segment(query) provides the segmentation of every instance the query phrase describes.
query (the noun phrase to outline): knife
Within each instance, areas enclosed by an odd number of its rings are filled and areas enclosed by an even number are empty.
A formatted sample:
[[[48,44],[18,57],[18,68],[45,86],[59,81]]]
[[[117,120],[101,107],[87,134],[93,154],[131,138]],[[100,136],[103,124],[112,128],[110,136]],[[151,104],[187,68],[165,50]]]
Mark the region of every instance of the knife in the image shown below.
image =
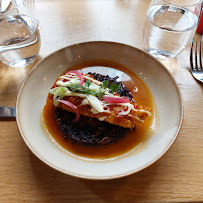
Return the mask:
[[[15,118],[15,108],[6,106],[0,106],[0,118]]]

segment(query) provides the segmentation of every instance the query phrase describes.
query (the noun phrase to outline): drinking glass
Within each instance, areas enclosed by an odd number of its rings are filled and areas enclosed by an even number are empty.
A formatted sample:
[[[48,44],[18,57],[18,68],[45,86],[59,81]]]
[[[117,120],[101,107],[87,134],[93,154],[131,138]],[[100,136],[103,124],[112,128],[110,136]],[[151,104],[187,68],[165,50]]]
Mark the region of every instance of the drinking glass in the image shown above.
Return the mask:
[[[32,15],[30,11],[26,6],[23,0],[12,0],[11,2],[14,6],[14,8],[9,10],[6,12],[0,14],[0,60],[4,63],[10,66],[17,67],[24,67],[30,64],[34,61],[38,54],[40,49],[40,39],[39,26],[38,22]]]
[[[202,35],[203,33],[203,6],[201,9],[201,14],[199,20],[199,21],[196,32]]]
[[[0,0],[0,13],[4,13],[10,11],[8,10],[12,10],[15,6],[11,1],[12,0]]]
[[[152,0],[147,12],[147,16],[144,28],[144,47],[146,51],[156,58],[161,59],[171,58],[176,57],[179,53],[183,51],[186,46],[190,43],[195,33],[197,27],[201,6],[201,0]]]

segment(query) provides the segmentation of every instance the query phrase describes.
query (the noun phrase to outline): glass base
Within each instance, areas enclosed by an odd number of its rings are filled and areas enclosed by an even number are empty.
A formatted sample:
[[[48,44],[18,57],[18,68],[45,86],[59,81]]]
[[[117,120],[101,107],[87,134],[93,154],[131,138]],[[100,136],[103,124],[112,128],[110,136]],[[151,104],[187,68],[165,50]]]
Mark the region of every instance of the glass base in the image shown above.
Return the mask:
[[[29,57],[19,60],[15,62],[9,63],[5,63],[6,64],[12,67],[24,67],[29,65],[34,62],[37,56],[38,55],[34,55],[34,56]],[[2,60],[3,64],[4,62]]]
[[[147,52],[154,57],[158,59],[164,59],[173,58],[177,55],[173,55],[166,51],[155,49],[150,48],[146,50],[148,51]]]

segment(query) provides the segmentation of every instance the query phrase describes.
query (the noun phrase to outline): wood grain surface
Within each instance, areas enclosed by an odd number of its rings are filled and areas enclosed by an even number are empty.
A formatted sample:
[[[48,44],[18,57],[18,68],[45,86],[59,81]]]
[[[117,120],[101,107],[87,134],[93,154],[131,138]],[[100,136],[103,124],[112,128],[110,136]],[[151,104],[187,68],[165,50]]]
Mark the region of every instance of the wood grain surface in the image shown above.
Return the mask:
[[[119,201],[124,202],[203,202],[203,107],[202,103],[203,99],[203,85],[195,80],[191,74],[189,66],[189,46],[177,58],[163,61],[160,61],[171,71],[179,86],[183,97],[184,113],[184,118],[181,130],[177,139],[169,151],[156,163],[140,172],[121,179],[104,181],[95,181],[79,179],[60,173],[49,167],[42,162],[32,154],[23,141],[20,134],[15,120],[0,120],[0,138],[1,142],[0,151],[0,202],[43,202],[47,203],[54,202],[115,202]],[[18,90],[24,78],[37,61],[55,51],[66,46],[80,42],[101,40],[119,42],[134,46],[143,50],[142,31],[146,14],[150,1],[145,0],[33,0],[32,10],[35,17],[39,20],[41,28],[41,46],[40,55],[35,63],[25,68],[12,68],[0,63],[0,106],[15,106]]]

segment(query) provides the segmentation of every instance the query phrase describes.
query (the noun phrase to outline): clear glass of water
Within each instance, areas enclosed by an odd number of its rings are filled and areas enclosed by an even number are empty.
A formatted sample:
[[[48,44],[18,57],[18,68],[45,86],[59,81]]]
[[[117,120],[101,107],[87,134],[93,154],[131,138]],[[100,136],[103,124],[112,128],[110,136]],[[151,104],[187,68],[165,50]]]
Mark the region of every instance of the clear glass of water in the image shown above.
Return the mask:
[[[15,67],[24,67],[32,63],[36,58],[39,52],[40,48],[40,40],[39,25],[37,20],[33,17],[31,13],[22,0],[18,1],[14,0],[10,2],[14,4],[14,8],[5,12],[0,14],[0,60],[4,63],[10,66]]]
[[[144,47],[146,51],[156,58],[161,59],[171,58],[176,57],[179,53],[183,51],[186,46],[190,43],[195,33],[197,26],[200,12],[201,8],[201,0],[152,0],[147,12],[147,16],[144,28]]]

